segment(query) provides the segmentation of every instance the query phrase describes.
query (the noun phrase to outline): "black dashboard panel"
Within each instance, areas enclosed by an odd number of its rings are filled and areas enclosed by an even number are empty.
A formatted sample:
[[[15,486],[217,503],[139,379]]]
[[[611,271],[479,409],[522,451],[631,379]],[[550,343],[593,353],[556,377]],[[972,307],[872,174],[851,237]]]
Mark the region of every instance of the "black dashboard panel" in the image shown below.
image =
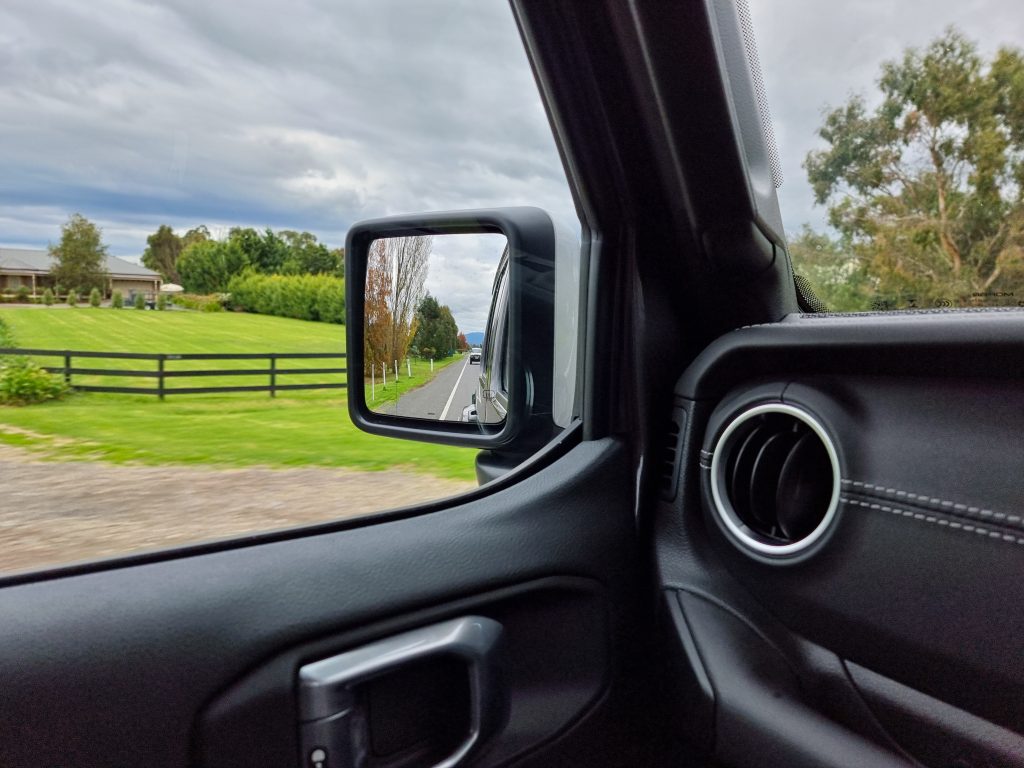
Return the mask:
[[[673,476],[659,509],[658,564],[668,603],[681,598],[687,631],[698,650],[695,663],[711,667],[710,639],[725,631],[695,600],[741,620],[796,678],[792,699],[905,760],[916,759],[927,765],[1021,765],[1024,755],[1024,604],[1017,598],[1024,569],[1024,387],[1024,310],[985,310],[834,316],[792,316],[779,323],[740,329],[714,342],[682,376],[674,393],[673,420],[681,429]],[[834,442],[838,463],[837,508],[826,535],[802,556],[773,561],[746,550],[724,528],[713,497],[711,467],[719,440],[737,414],[774,402],[810,414]],[[720,734],[742,713],[722,696],[736,670],[702,669],[711,680]],[[922,702],[934,702],[949,723],[961,722],[962,728],[943,727],[935,738],[935,710]],[[879,697],[881,691],[906,691],[898,706]],[[997,749],[987,735],[993,727],[1002,735]],[[863,691],[863,680],[886,681]],[[751,668],[766,668],[751,655]]]

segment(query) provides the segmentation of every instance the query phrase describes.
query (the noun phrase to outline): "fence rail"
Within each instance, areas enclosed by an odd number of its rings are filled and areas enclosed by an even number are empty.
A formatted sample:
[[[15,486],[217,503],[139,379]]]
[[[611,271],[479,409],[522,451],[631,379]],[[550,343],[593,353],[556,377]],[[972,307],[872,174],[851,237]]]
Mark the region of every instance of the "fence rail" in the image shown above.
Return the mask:
[[[278,377],[286,375],[318,375],[347,374],[347,367],[322,367],[312,368],[278,367],[278,361],[299,360],[345,360],[346,353],[151,353],[105,352],[14,348],[0,348],[0,356],[52,357],[61,358],[64,364],[41,366],[51,373],[62,374],[66,383],[75,390],[89,392],[155,395],[162,400],[168,395],[228,393],[233,392],[268,392],[272,398],[279,391],[326,389],[342,389],[347,387],[345,382],[278,383]],[[235,376],[268,376],[268,384],[225,386],[167,387],[167,381],[195,377],[231,377]],[[218,361],[223,360],[268,360],[268,368],[223,368],[168,370],[167,363],[177,361]],[[75,383],[76,376],[127,377],[156,379],[156,387],[115,386]],[[99,359],[152,361],[156,363],[156,369],[137,369],[77,367],[72,363],[76,358],[87,360]]]

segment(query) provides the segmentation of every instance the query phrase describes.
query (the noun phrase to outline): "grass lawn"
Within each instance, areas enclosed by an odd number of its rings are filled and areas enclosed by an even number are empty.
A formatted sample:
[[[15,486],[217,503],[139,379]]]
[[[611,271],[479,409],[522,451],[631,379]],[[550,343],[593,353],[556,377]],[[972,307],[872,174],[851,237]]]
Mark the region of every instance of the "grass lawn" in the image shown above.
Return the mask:
[[[0,442],[26,447],[54,459],[100,460],[117,463],[290,467],[295,466],[327,466],[374,470],[402,468],[455,479],[472,480],[475,451],[371,436],[356,429],[348,419],[346,398],[336,390],[282,393],[274,400],[265,393],[172,396],[162,403],[153,396],[79,393],[63,401],[20,408],[0,408]],[[344,326],[237,313],[164,312],[83,308],[0,309],[0,315],[9,325],[20,346],[38,348],[179,353],[196,352],[344,352]],[[95,380],[130,386],[154,386],[154,379],[95,376]],[[261,375],[224,379],[212,377],[201,379],[203,385],[263,382]],[[313,360],[306,363],[315,367],[343,367],[344,361]],[[152,361],[127,361],[117,367],[152,368]],[[267,361],[223,361],[234,368],[248,362],[265,369]],[[199,361],[195,367],[220,366],[219,361]],[[89,367],[112,365],[113,361],[89,361]],[[196,379],[178,379],[178,386],[195,385]],[[332,380],[330,374],[313,375],[317,381]],[[306,361],[288,361],[289,368]]]
[[[213,313],[182,311],[164,311],[81,307],[71,308],[0,308],[0,317],[8,323],[20,347],[105,351],[172,353],[222,352],[345,352],[345,326],[301,321],[270,316],[230,312]]]
[[[83,351],[161,353],[261,353],[272,352],[339,353],[345,351],[345,327],[339,325],[298,321],[285,318],[239,313],[211,313],[78,307],[74,308],[18,309],[0,308],[0,318],[5,319],[19,346],[26,348]],[[269,384],[269,376],[249,374],[231,376],[166,378],[165,385],[168,389],[187,387],[261,385]],[[166,371],[217,369],[268,370],[268,360],[166,361]],[[156,388],[156,378],[75,374],[73,384]],[[156,371],[158,362],[150,360],[73,359],[72,365],[79,368]],[[282,374],[277,377],[277,384],[344,383],[346,374]],[[307,368],[345,368],[344,359],[279,360],[278,367],[291,370]],[[63,366],[63,357],[36,357],[40,365]]]

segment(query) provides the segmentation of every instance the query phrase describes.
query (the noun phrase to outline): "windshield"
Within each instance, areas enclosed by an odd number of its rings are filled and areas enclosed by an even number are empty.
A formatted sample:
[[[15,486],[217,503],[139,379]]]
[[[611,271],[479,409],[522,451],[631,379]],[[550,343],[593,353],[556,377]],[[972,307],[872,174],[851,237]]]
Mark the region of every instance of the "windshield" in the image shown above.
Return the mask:
[[[751,5],[785,180],[778,193],[794,268],[831,311],[876,311],[1024,305],[1024,55],[1020,47],[1024,32],[1018,5],[1004,0],[983,0],[970,4],[942,0],[926,3],[850,3],[837,7],[797,0],[752,0]]]

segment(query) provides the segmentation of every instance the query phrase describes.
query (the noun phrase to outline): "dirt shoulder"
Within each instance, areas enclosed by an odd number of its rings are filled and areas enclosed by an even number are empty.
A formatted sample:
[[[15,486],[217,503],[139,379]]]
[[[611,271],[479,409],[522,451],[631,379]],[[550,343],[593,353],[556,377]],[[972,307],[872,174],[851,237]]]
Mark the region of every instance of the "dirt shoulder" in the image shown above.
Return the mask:
[[[50,462],[37,460],[31,453],[7,446],[0,446],[0,472],[4,478],[0,515],[0,573],[18,571],[144,550],[150,550],[348,517],[454,495],[470,490],[473,484],[396,471],[368,472],[320,468],[282,469],[223,469],[184,467],[130,467],[88,462]]]

